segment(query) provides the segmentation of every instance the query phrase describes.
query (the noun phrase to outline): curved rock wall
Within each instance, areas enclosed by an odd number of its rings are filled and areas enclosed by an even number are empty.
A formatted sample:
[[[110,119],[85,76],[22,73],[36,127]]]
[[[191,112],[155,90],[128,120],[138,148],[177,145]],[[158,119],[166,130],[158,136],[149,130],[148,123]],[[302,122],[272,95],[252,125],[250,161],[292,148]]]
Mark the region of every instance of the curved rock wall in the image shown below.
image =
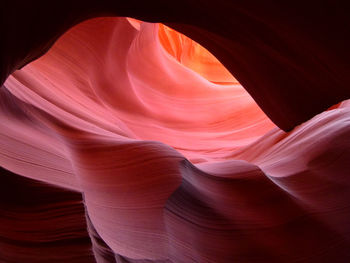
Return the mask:
[[[339,84],[323,89],[333,69],[340,76],[345,76],[346,67],[328,69],[322,62],[326,57],[334,61],[330,53],[320,57],[304,57],[304,63],[296,66],[294,59],[301,59],[298,46],[286,52],[284,44],[291,36],[283,34],[278,39],[264,31],[271,27],[282,32],[284,26],[295,26],[300,22],[297,18],[294,24],[268,24],[277,17],[277,12],[267,20],[250,13],[243,17],[260,25],[267,40],[251,53],[250,44],[259,42],[260,35],[242,31],[239,26],[237,39],[222,29],[215,32],[215,24],[206,31],[192,25],[167,23],[204,43],[230,70],[238,68],[237,77],[276,124],[289,132],[284,131],[274,125],[240,84],[211,54],[197,43],[162,24],[153,24],[125,18],[96,18],[82,23],[71,29],[58,40],[44,56],[10,75],[0,91],[0,165],[7,170],[1,170],[1,184],[5,191],[2,198],[0,253],[4,262],[91,262],[93,253],[97,262],[348,262],[350,258],[350,208],[348,202],[350,195],[349,173],[350,169],[350,103],[346,100],[349,88]],[[305,67],[324,74],[320,76],[321,86],[301,80],[311,78]],[[83,195],[88,230],[92,243],[86,241],[85,214],[79,193]],[[270,62],[280,69],[279,75],[272,75]],[[344,100],[326,111],[320,112],[330,102],[335,103]],[[296,86],[291,96],[290,85],[299,82],[303,85]],[[71,236],[82,238],[83,242],[69,241]],[[56,231],[55,235],[43,237],[45,231]],[[242,16],[246,11],[238,5],[236,11]],[[18,174],[28,179],[17,179],[26,183],[15,182]],[[286,67],[282,67],[269,58],[277,59]],[[249,68],[261,73],[249,75]],[[246,58],[244,64],[237,58],[241,55]],[[13,189],[13,195],[21,198],[11,198],[9,189]],[[265,54],[257,64],[257,55]],[[57,253],[56,245],[66,253]],[[37,242],[34,249],[27,242]],[[286,75],[296,77],[287,82]],[[198,20],[198,25],[204,25],[206,21]],[[49,242],[58,242],[51,249]],[[289,91],[281,94],[282,87]],[[255,92],[249,87],[258,86]],[[32,201],[27,207],[26,198]],[[43,253],[35,251],[40,247]]]

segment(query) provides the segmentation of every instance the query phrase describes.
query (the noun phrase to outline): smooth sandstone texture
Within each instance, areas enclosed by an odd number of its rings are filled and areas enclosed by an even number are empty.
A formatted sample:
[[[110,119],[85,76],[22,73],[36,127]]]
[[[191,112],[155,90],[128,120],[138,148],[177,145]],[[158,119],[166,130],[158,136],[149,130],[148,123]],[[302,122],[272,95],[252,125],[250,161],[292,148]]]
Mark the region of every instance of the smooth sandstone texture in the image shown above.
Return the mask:
[[[164,25],[147,23],[125,18],[98,18],[83,22],[63,35],[44,56],[11,74],[0,91],[0,165],[11,172],[32,179],[25,182],[29,189],[38,180],[47,184],[45,192],[54,186],[67,189],[66,199],[67,205],[62,211],[50,210],[59,217],[72,216],[70,228],[85,227],[85,217],[91,242],[74,245],[65,241],[68,229],[58,229],[63,252],[68,249],[73,252],[61,255],[73,258],[60,262],[89,262],[92,254],[87,253],[91,245],[96,262],[348,262],[350,258],[350,185],[349,181],[350,161],[350,102],[345,100],[331,109],[317,115],[287,133],[274,125],[245,90],[213,56],[196,43]],[[12,250],[6,250],[5,262],[49,262],[47,254],[28,256],[29,249],[18,250],[16,257],[10,257],[16,248],[25,245],[14,242]],[[271,88],[271,97],[266,95],[263,99],[281,107],[273,111],[286,117],[284,109],[295,103],[284,105],[275,96]],[[33,209],[26,213],[19,209],[14,215],[26,222],[34,215],[40,219]],[[16,235],[17,227],[5,234],[18,242],[24,235]],[[324,99],[321,95],[309,101],[311,112],[315,113],[313,106]],[[251,81],[265,85],[264,81],[252,74]],[[75,211],[68,211],[73,203],[81,206]],[[335,86],[332,101],[337,98],[339,89]],[[286,119],[287,127],[291,123],[296,124],[295,119]],[[322,86],[317,93],[312,85],[313,94],[323,94]],[[75,246],[82,251],[79,256],[74,253]],[[303,120],[297,112],[293,112],[298,120]],[[37,198],[39,209],[45,209]],[[78,217],[84,224],[76,224]],[[246,59],[247,65],[256,66]],[[229,50],[241,54],[242,50]],[[260,65],[263,71],[270,68]],[[86,216],[81,203],[83,198]],[[7,177],[1,180],[7,185]],[[193,29],[196,33],[205,31]],[[85,238],[88,234],[79,232]],[[300,104],[301,112],[305,104]]]
[[[74,1],[62,0],[47,1],[41,0],[28,1],[12,0],[3,2],[1,8],[0,33],[1,37],[0,48],[0,86],[10,74],[44,54],[60,36],[72,26],[89,18],[101,16],[127,16],[151,22],[162,22],[194,39],[212,52],[240,82],[269,117],[277,126],[286,131],[292,130],[295,126],[304,122],[335,104],[349,98],[350,66],[349,68],[350,53],[348,49],[350,42],[349,34],[350,24],[346,3],[331,0],[321,1],[267,1],[253,0],[249,1],[203,0],[181,0],[174,2],[159,0],[143,1],[133,0],[123,1],[111,0],[89,1],[78,0]]]

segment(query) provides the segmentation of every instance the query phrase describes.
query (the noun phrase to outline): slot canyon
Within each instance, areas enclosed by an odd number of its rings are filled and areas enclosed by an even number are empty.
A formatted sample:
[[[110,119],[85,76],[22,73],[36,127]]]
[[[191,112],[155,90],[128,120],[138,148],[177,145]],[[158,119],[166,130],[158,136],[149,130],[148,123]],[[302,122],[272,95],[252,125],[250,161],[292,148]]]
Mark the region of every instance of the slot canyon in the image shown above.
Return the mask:
[[[350,13],[344,1],[230,1],[220,0],[176,1],[121,1],[117,0],[83,1],[6,0],[1,5],[0,36],[0,263],[180,263],[287,262],[350,263]]]

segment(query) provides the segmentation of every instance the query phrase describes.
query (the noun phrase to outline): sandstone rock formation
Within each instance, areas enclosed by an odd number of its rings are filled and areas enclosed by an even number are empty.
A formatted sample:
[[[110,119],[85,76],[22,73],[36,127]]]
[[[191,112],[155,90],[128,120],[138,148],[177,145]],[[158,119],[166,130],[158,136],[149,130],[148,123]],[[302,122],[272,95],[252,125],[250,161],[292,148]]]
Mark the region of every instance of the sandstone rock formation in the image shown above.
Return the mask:
[[[216,4],[187,2],[172,6],[162,2],[117,4],[112,1],[102,1],[94,6],[77,2],[70,5],[37,1],[25,4],[15,13],[16,0],[4,5],[1,56],[0,119],[0,201],[0,262],[7,262],[326,262],[348,262],[350,258],[350,115],[349,60],[346,11],[330,3],[318,6],[258,3],[250,5],[219,0]],[[163,23],[151,23],[116,15]],[[322,20],[327,12],[332,20]]]

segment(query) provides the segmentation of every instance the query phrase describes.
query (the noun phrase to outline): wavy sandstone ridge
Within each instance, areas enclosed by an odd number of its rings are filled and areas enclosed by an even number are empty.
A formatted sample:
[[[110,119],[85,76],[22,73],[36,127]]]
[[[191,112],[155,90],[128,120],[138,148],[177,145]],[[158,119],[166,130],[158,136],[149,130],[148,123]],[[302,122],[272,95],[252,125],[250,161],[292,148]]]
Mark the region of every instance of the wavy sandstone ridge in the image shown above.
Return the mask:
[[[350,101],[345,101],[319,114],[286,133],[274,125],[234,77],[212,55],[197,43],[162,24],[151,24],[127,18],[97,18],[83,22],[71,29],[57,41],[47,54],[10,75],[0,91],[0,166],[18,175],[33,179],[20,183],[26,186],[23,189],[57,189],[43,190],[43,196],[36,198],[41,211],[47,209],[47,204],[41,204],[45,191],[56,191],[64,197],[48,201],[51,208],[47,210],[48,226],[51,229],[56,217],[72,217],[50,240],[63,243],[52,248],[51,252],[29,254],[24,237],[16,232],[18,228],[0,229],[6,253],[0,253],[4,262],[45,262],[51,254],[51,262],[92,262],[91,244],[97,262],[347,262],[350,258]],[[35,209],[24,212],[25,200],[14,200],[18,211],[13,206],[0,206],[3,210],[26,222],[36,216],[41,220]],[[32,231],[34,246],[47,242],[42,237],[47,229],[43,226],[32,229],[26,224],[23,231]],[[86,242],[84,204],[91,243]],[[0,222],[7,224],[6,213],[0,213]],[[8,182],[8,171],[1,181]],[[83,242],[70,237],[79,237]],[[82,200],[76,192],[82,193]]]

